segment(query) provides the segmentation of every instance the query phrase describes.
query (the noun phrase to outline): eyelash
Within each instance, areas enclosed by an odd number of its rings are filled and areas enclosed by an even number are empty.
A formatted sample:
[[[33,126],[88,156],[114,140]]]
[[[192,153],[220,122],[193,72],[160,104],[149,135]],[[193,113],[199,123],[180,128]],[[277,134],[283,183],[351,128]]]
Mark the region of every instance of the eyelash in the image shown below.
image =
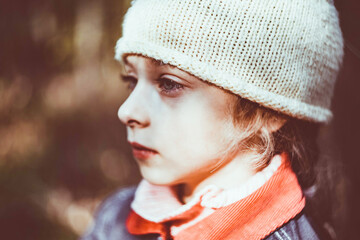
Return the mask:
[[[167,78],[160,78],[155,80],[158,86],[162,93],[170,96],[175,94],[179,91],[185,87],[183,85],[176,82]],[[137,81],[137,80],[135,77],[131,76],[121,76],[123,80],[123,81],[128,83],[128,89],[132,90],[136,87]],[[170,85],[170,89],[169,86],[166,86],[166,85]]]
[[[155,81],[157,82],[159,87],[161,90],[161,92],[170,95],[168,94],[173,94],[178,92],[179,91],[184,88],[184,86],[172,80],[165,78],[160,78]],[[170,89],[166,87],[169,87],[170,84]],[[167,85],[169,86],[166,86]]]
[[[133,90],[135,87],[137,83],[137,79],[136,78],[131,76],[121,75],[121,79],[126,83],[127,83],[127,87],[129,90]]]

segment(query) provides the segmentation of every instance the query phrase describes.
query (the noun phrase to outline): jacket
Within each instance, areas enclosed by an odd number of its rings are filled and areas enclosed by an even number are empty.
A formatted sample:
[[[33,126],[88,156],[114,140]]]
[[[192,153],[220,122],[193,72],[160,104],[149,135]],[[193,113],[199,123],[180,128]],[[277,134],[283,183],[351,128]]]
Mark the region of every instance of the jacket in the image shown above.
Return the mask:
[[[125,223],[130,211],[130,205],[134,197],[136,187],[129,187],[121,190],[108,198],[100,207],[95,217],[95,222],[88,231],[80,240],[160,240],[159,235],[152,234],[139,236],[131,235],[126,228]],[[318,240],[319,238],[310,224],[308,219],[305,214],[302,212],[265,238],[267,240]]]

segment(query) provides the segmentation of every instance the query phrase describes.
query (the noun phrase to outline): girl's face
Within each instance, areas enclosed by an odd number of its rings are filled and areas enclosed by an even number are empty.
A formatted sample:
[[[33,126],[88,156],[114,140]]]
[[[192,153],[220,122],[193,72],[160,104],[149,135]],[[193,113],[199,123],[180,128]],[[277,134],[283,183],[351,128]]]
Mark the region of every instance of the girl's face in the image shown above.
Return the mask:
[[[210,85],[187,73],[174,67],[162,64],[151,59],[139,56],[131,55],[126,58],[125,69],[127,73],[123,77],[124,81],[128,82],[131,94],[119,109],[118,116],[127,128],[128,141],[132,145],[134,157],[139,165],[141,173],[145,179],[154,184],[171,185],[182,183],[189,184],[195,184],[209,177],[220,158],[224,157],[223,154],[232,138],[233,134],[237,131],[233,125],[231,113],[232,104],[235,100],[236,96],[228,93],[215,86]]]

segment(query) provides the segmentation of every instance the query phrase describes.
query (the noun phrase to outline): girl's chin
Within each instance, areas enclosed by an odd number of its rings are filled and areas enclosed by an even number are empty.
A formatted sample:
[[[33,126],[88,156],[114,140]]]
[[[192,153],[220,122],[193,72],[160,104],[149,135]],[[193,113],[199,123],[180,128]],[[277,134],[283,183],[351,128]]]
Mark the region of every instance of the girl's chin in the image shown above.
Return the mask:
[[[154,185],[163,186],[171,186],[176,185],[176,183],[172,181],[168,181],[163,179],[159,179],[147,178],[144,177],[145,180]]]
[[[175,181],[177,180],[172,177],[174,176],[168,176],[159,173],[155,174],[144,173],[142,172],[141,174],[144,179],[150,183],[154,185],[167,186],[171,186],[176,185],[180,183],[180,181]]]

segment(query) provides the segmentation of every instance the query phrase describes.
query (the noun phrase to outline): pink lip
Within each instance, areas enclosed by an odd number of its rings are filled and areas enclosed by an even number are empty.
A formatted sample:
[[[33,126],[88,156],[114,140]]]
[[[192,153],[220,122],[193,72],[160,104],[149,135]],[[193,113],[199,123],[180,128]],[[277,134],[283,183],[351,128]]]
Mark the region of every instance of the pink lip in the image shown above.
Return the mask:
[[[157,154],[158,154],[158,152],[152,149],[146,147],[138,143],[134,142],[130,142],[130,143],[132,147],[134,157],[141,160],[145,160],[148,159],[153,156]]]

